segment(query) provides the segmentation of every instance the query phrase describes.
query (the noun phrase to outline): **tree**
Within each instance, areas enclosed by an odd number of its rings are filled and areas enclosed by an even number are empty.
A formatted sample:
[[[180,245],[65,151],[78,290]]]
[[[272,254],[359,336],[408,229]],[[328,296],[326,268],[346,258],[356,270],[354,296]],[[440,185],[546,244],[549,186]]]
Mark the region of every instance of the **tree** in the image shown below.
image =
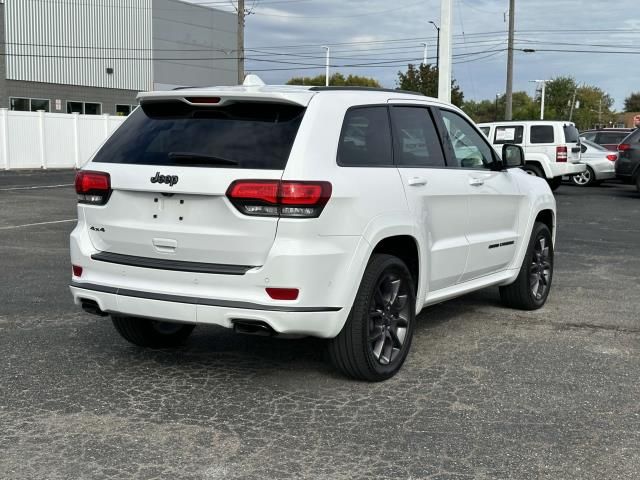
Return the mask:
[[[405,90],[418,92],[431,97],[437,97],[438,89],[438,70],[435,66],[422,64],[416,66],[409,64],[406,72],[398,72],[398,79],[397,84],[400,89]],[[453,78],[451,85],[452,90],[451,95],[452,103],[458,106],[462,106],[464,99],[464,94]]]
[[[349,74],[346,78],[342,73],[334,73],[334,74],[330,76],[329,86],[347,86],[380,87],[379,82],[373,78]],[[324,86],[326,77],[325,75],[319,75],[315,77],[295,77],[286,82],[287,85],[301,85]]]
[[[546,89],[544,118],[550,120],[570,120],[576,123],[577,128],[581,130],[591,128],[597,124],[604,125],[615,119],[611,109],[614,103],[611,97],[598,87],[584,84],[580,86],[574,78],[565,76],[555,78],[547,82]],[[541,89],[536,94],[536,101],[540,106],[541,96]]]
[[[640,92],[631,93],[625,100],[624,103],[625,108],[625,112],[640,112]]]
[[[462,108],[474,121],[478,123],[504,120],[505,106],[505,95],[493,99],[483,100],[479,102],[472,101],[464,101]],[[534,100],[525,91],[513,92],[513,120],[530,120],[539,118],[539,109]]]
[[[568,120],[570,115],[571,103],[574,93],[577,88],[577,83],[573,77],[565,76],[561,76],[548,81],[546,84],[545,105],[544,118],[550,120]],[[536,94],[536,100],[540,105],[541,97],[541,88]]]

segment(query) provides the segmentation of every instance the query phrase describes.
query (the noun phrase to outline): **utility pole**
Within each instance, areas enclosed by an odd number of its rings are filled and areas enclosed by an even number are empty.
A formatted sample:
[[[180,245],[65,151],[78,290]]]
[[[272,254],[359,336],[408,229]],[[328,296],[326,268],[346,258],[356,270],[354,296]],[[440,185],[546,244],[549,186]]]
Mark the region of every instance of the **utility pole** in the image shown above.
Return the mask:
[[[237,54],[238,84],[242,85],[244,81],[244,37],[245,15],[245,0],[238,0],[237,18],[238,22],[237,29]]]
[[[330,47],[328,46],[323,46],[322,49],[323,47],[326,51],[325,68],[325,86],[329,86],[329,82],[330,76],[329,78],[330,58]]]
[[[513,63],[514,41],[515,17],[515,0],[510,0],[509,15],[509,25],[507,59],[506,99],[505,112],[505,120],[512,120],[513,81]]]
[[[602,125],[602,96],[600,96],[599,103],[598,117],[599,119],[598,121],[599,125]]]
[[[423,54],[423,61],[422,63],[425,67],[427,64],[427,44],[428,43],[424,42],[420,44],[423,45],[424,49]]]
[[[575,105],[576,105],[576,98],[578,86],[576,84],[576,89],[575,87],[574,91],[571,102],[570,110],[569,121],[572,121],[572,117]]]
[[[441,0],[441,13],[440,28],[444,30],[444,34],[439,49],[439,62],[441,62],[441,69],[438,65],[438,98],[443,101],[447,102],[451,102],[452,57],[452,0]]]

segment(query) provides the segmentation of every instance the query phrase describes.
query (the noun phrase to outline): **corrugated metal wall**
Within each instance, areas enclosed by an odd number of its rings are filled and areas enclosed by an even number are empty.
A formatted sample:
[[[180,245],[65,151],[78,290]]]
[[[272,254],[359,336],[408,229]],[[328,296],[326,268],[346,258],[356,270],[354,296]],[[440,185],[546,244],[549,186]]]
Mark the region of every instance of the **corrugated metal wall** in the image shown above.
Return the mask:
[[[133,90],[146,90],[152,87],[152,0],[6,0],[6,57],[7,79]],[[113,74],[107,74],[107,68],[113,68]]]

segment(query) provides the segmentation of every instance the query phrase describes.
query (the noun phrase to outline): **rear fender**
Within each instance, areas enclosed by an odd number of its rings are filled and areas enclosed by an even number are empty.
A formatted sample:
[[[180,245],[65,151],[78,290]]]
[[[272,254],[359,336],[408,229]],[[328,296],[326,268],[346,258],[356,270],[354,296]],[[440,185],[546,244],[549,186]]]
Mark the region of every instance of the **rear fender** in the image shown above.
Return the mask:
[[[549,178],[553,178],[553,174],[549,165],[549,161],[550,161],[546,155],[538,153],[526,153],[525,156],[525,162],[534,164],[539,166],[543,170],[546,177]]]

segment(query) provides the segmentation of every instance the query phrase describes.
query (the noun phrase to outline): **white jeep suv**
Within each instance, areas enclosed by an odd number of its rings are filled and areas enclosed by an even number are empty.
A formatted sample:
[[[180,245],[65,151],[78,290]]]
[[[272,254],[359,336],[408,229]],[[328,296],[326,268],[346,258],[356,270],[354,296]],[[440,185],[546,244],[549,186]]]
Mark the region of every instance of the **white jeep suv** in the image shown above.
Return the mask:
[[[182,342],[199,323],[221,325],[245,333],[326,337],[334,366],[351,377],[375,381],[389,378],[399,370],[409,351],[417,314],[426,306],[490,286],[499,286],[504,303],[517,308],[536,309],[545,304],[552,281],[555,228],[555,200],[546,182],[522,172],[522,148],[505,144],[501,159],[473,123],[456,107],[419,95],[381,89],[313,87],[237,86],[144,93],[139,96],[140,106],[77,174],[78,224],[71,235],[72,291],[75,302],[91,313],[111,316],[116,329],[126,340],[141,346],[170,346]]]
[[[540,120],[533,121],[517,121],[481,123],[477,125],[493,145],[500,149],[503,144],[513,144],[520,145],[525,153],[525,165],[523,169],[531,175],[546,178],[552,190],[557,189],[561,184],[563,176],[572,176],[583,174],[586,170],[586,166],[581,163],[581,148],[578,130],[573,122]]]

